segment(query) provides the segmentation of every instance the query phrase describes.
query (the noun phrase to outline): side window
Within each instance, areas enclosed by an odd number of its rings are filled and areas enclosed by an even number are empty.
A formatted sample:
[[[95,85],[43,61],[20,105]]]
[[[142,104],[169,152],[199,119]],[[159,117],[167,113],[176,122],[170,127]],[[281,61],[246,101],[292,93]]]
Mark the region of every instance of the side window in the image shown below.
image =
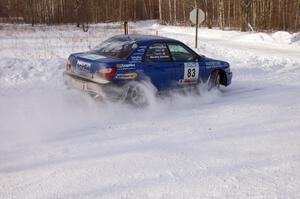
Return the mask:
[[[144,61],[157,62],[162,62],[171,61],[168,49],[166,45],[167,44],[161,43],[156,43],[149,46],[149,47],[145,55]]]
[[[196,58],[194,53],[189,50],[182,45],[180,44],[170,44],[172,43],[168,44],[169,49],[171,54],[174,61],[192,61]]]

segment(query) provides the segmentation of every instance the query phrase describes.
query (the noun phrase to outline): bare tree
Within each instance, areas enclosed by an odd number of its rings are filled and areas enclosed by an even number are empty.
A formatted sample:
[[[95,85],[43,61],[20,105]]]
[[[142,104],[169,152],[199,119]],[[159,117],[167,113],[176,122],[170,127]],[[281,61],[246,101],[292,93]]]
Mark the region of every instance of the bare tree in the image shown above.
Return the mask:
[[[225,23],[225,19],[223,18],[225,18],[225,14],[223,13],[225,13],[224,6],[224,0],[219,0],[219,11],[218,9],[219,13],[219,26],[223,31]]]
[[[177,9],[176,5],[177,1],[175,0],[173,0],[174,6],[173,5],[174,13],[173,11],[174,15],[174,21],[176,24],[177,20],[177,11],[176,7]]]
[[[115,21],[132,20],[159,19],[161,23],[179,24],[179,23],[187,25],[191,24],[187,17],[192,9],[196,7],[201,8],[205,13],[206,18],[205,25],[210,28],[214,26],[223,29],[227,27],[244,31],[251,30],[275,30],[300,31],[300,0],[1,0],[0,7],[0,19],[6,18],[8,22],[14,22],[19,20],[13,20],[13,18],[22,18],[25,23],[29,23],[33,26],[38,23],[52,25],[50,24],[73,23],[81,27],[86,31],[89,23],[110,22]]]
[[[159,19],[161,23],[162,21],[162,0],[159,0]]]
[[[296,8],[296,12],[295,27],[295,31],[299,30],[298,29],[299,22],[300,8],[300,0],[297,0]]]
[[[173,22],[172,21],[172,7],[171,0],[167,1],[169,2],[169,21]]]

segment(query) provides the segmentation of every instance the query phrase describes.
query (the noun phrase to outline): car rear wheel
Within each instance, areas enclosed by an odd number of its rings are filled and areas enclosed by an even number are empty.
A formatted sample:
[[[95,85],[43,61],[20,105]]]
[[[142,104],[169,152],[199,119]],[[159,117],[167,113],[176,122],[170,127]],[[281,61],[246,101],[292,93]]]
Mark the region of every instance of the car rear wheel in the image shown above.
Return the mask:
[[[148,105],[149,103],[149,101],[147,97],[145,89],[143,85],[139,83],[135,83],[130,85],[127,94],[127,101],[131,104],[138,107],[144,107]]]
[[[209,79],[208,86],[208,90],[217,89],[221,88],[220,87],[220,71],[216,70],[218,71],[214,71],[211,75]]]

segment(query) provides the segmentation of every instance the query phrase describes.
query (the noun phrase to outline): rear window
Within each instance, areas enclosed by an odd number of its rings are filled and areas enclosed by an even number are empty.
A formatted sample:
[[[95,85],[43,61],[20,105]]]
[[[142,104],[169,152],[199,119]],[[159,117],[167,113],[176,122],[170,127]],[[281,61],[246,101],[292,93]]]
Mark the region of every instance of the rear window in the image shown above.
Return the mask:
[[[138,44],[134,41],[122,40],[114,38],[111,38],[107,40],[95,47],[94,50],[100,54],[111,57],[123,59],[127,59],[133,52],[138,46]]]

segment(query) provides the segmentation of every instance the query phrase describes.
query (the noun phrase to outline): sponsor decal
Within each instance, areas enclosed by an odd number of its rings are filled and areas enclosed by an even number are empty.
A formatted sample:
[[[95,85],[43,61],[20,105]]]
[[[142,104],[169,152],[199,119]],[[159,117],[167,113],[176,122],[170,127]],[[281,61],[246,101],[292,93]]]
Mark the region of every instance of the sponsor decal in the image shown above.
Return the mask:
[[[144,53],[145,51],[145,49],[137,49],[137,52],[140,53]]]
[[[222,66],[220,62],[214,61],[210,62],[206,62],[205,64],[207,69],[218,68]]]
[[[185,65],[183,66],[188,67],[199,67],[199,63],[197,62],[188,62],[183,64]]]
[[[84,55],[80,55],[80,57],[88,59],[93,60],[103,59],[107,57],[104,56],[95,54],[82,54]]]
[[[92,63],[83,62],[85,61],[78,60],[77,62],[77,66],[80,71],[85,72],[90,72],[91,64]]]
[[[150,49],[163,50],[167,48],[163,45],[153,45],[148,48]]]
[[[117,64],[117,66],[116,64],[117,68],[135,68],[135,64]]]
[[[139,46],[140,49],[146,49],[148,47],[146,46]]]
[[[181,79],[180,81],[179,79],[179,84],[184,84],[182,85],[191,84],[196,84],[197,82],[197,80],[195,79]]]
[[[143,56],[144,54],[145,53],[141,53],[137,52],[132,55],[134,56]]]
[[[136,68],[135,64],[117,64],[116,66],[118,70],[122,71],[123,70],[135,70]]]
[[[209,61],[204,64],[208,65],[220,65],[220,62],[216,61]]]
[[[132,73],[118,74],[117,74],[115,78],[118,79],[127,80],[136,78],[138,74],[134,72]]]
[[[149,60],[147,59],[153,60],[157,60],[161,59],[163,60],[167,60],[171,57],[169,57],[169,53],[167,48],[166,45],[162,44],[155,44],[151,46],[150,45],[149,49],[146,54],[146,59]]]
[[[140,56],[131,56],[131,60],[136,61],[141,61],[142,59],[142,57]]]
[[[148,57],[151,59],[160,59],[169,58],[169,56],[167,55],[155,55]]]

